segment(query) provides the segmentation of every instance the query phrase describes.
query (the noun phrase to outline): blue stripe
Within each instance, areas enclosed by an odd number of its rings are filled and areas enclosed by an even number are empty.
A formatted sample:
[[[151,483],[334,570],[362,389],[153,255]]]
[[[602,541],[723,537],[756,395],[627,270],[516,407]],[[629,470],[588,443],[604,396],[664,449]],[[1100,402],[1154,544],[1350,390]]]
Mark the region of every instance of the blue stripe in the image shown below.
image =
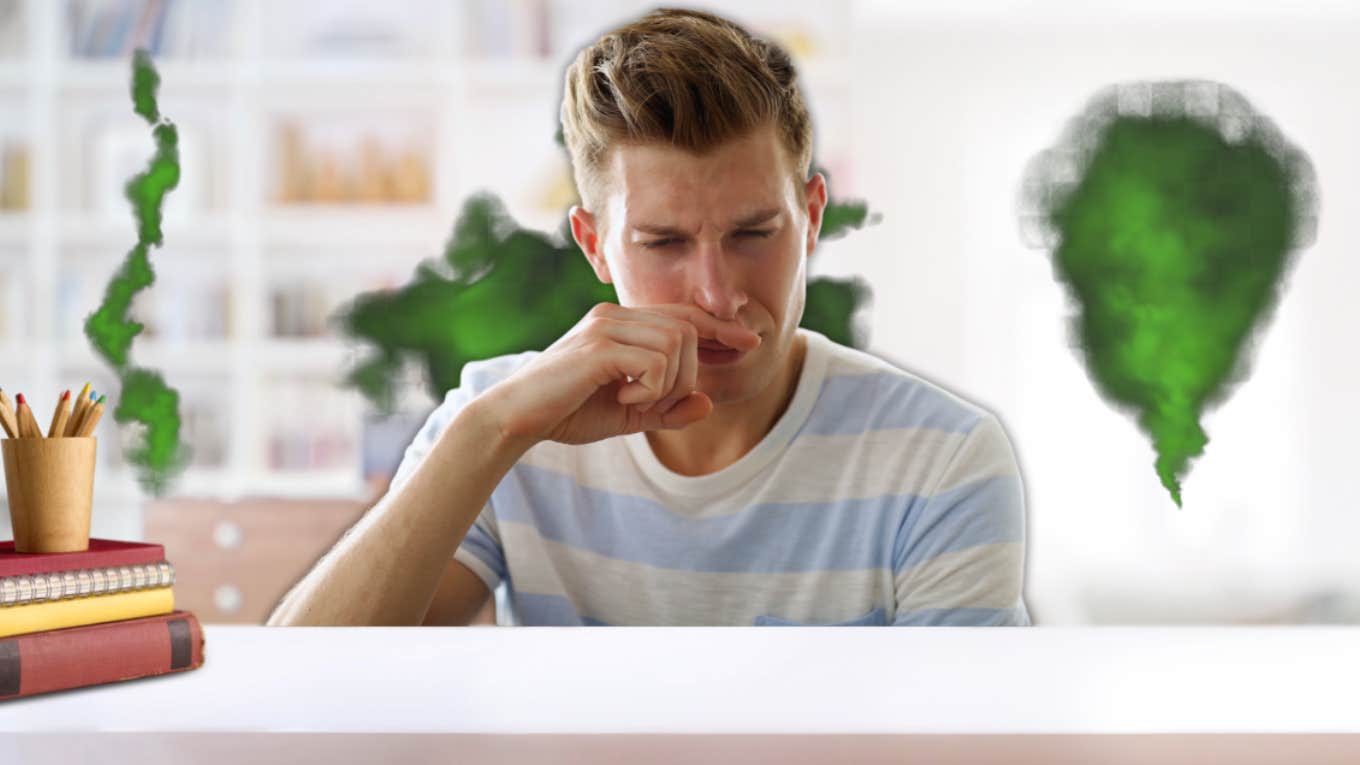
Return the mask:
[[[670,569],[711,572],[777,573],[894,568],[894,560],[910,565],[928,553],[934,555],[986,543],[1020,541],[1023,530],[1018,523],[1019,479],[1014,476],[996,477],[940,495],[938,502],[928,503],[913,495],[895,495],[821,503],[756,504],[736,514],[705,518],[688,518],[672,512],[653,500],[580,486],[569,476],[522,463],[514,467],[493,493],[492,501],[500,524],[517,523],[531,527],[543,538],[614,559]],[[928,546],[912,542],[920,533],[933,529]],[[955,503],[964,509],[945,513]]]
[[[812,623],[793,621],[769,615],[758,615],[753,623],[757,626],[882,626],[886,624],[886,608],[878,607],[861,616],[837,622],[823,623]]]
[[[513,591],[510,596],[519,623],[523,626],[608,626],[594,619],[585,620],[580,616],[571,602],[562,596]]]
[[[467,551],[480,560],[496,573],[499,581],[506,578],[506,566],[503,552],[498,544],[480,527],[474,523],[463,540],[459,547]]]
[[[1026,608],[948,608],[924,609],[898,614],[892,626],[1030,626],[1031,623]]]
[[[898,614],[891,626],[1031,626],[1031,620],[1024,605],[1014,608],[941,608],[923,609]],[[580,615],[570,601],[560,596],[512,591],[511,597],[519,623],[524,626],[613,626],[603,621]],[[883,624],[883,610],[880,606],[865,616],[828,626],[869,626]],[[756,626],[803,626],[797,623],[762,615],[753,622]]]
[[[1002,475],[976,481],[940,493],[904,518],[905,522],[896,535],[893,556],[895,570],[913,566],[941,554],[958,551],[981,544],[1019,543],[1024,541],[1024,519],[1023,492],[1020,476]]]
[[[499,524],[520,523],[534,528],[543,538],[611,558],[670,569],[711,572],[788,572],[885,568],[891,565],[894,533],[911,508],[920,504],[914,497],[889,496],[829,503],[758,504],[732,515],[704,518],[689,518],[672,512],[653,500],[580,486],[570,477],[550,470],[522,464],[515,466],[492,494]]]
[[[903,375],[884,372],[859,375],[834,376],[826,378],[812,412],[799,433],[815,435],[857,434],[880,430],[906,428],[931,428],[951,432],[968,433],[980,420],[983,415],[962,405],[945,393],[922,382]]]

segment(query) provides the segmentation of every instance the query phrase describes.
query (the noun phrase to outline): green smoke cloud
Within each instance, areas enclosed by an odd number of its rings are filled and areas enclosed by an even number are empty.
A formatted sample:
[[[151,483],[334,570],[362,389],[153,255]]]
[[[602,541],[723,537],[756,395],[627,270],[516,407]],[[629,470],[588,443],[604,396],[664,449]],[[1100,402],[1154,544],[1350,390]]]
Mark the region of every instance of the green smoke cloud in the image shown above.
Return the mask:
[[[1052,254],[1055,277],[1066,286],[1076,306],[1069,329],[1073,345],[1081,350],[1092,383],[1104,398],[1133,415],[1156,452],[1155,471],[1175,503],[1181,506],[1181,480],[1209,440],[1199,421],[1206,410],[1224,401],[1248,375],[1255,342],[1278,302],[1294,252],[1310,242],[1315,228],[1315,186],[1312,166],[1301,152],[1288,143],[1270,120],[1256,113],[1242,96],[1221,84],[1201,80],[1120,85],[1100,93],[1071,124],[1057,146],[1036,157],[1026,173],[1024,197],[1027,219]]]
[[[113,418],[120,424],[135,422],[143,426],[139,442],[130,446],[126,458],[139,468],[138,480],[146,490],[160,496],[168,486],[170,478],[188,464],[189,450],[180,443],[179,395],[156,372],[128,365],[132,341],[144,327],[127,316],[135,295],[152,284],[156,278],[148,256],[150,247],[163,245],[161,208],[166,194],[177,186],[180,174],[176,126],[160,117],[156,96],[159,77],[144,49],[134,52],[131,90],[135,112],[151,124],[156,149],[146,169],[128,181],[123,192],[132,205],[138,226],[138,240],[107,286],[100,306],[86,318],[84,330],[95,351],[111,365],[120,379],[121,393]]]
[[[468,198],[441,257],[420,264],[411,282],[397,291],[363,293],[336,314],[342,333],[374,347],[369,355],[348,373],[346,380],[384,411],[392,410],[396,383],[407,358],[422,364],[428,392],[438,401],[447,390],[458,386],[463,364],[500,355],[545,349],[575,325],[595,303],[618,300],[612,285],[600,283],[572,238],[567,220],[554,236],[518,226],[494,195],[481,194]],[[870,294],[861,279],[810,279],[803,324],[843,344],[855,344],[854,313]],[[826,209],[821,238],[834,238],[880,219],[860,201],[834,201]]]

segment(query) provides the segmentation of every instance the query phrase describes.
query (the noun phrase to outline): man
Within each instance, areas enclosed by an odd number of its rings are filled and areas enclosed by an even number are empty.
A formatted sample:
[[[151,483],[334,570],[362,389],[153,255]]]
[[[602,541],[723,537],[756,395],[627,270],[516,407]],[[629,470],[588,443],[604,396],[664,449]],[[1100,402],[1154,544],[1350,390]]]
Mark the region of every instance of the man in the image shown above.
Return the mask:
[[[902,625],[1028,625],[1023,597],[1024,511],[1022,483],[1007,439],[995,416],[902,370],[798,326],[804,309],[807,258],[816,245],[827,197],[825,178],[810,172],[811,123],[787,54],[721,18],[699,12],[659,10],[603,37],[580,53],[567,72],[561,120],[582,203],[569,211],[573,236],[601,280],[615,285],[620,305],[600,304],[549,349],[473,362],[409,447],[387,494],[284,599],[270,624],[466,624],[504,581],[512,608],[500,621],[528,625]]]

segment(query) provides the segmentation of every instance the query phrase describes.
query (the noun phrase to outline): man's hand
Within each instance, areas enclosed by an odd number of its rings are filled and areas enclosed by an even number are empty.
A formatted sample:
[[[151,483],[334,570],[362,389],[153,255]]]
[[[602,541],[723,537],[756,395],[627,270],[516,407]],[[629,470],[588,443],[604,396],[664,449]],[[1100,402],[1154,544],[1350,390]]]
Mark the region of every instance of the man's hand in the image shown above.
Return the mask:
[[[693,305],[668,304],[631,308],[601,302],[556,343],[483,395],[507,436],[530,444],[546,440],[578,445],[645,430],[683,428],[711,414],[713,403],[704,393],[695,390],[699,362],[696,348],[701,337],[747,352],[759,346],[761,337],[737,322],[718,319]]]

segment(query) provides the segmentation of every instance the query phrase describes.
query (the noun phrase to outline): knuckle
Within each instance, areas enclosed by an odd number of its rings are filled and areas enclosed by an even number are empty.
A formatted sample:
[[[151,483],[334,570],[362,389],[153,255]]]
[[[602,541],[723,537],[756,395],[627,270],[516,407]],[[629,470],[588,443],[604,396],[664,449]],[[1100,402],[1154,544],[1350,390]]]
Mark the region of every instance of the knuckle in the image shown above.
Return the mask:
[[[587,321],[584,332],[591,337],[600,337],[609,327],[614,322],[610,319],[598,316],[591,316]]]

